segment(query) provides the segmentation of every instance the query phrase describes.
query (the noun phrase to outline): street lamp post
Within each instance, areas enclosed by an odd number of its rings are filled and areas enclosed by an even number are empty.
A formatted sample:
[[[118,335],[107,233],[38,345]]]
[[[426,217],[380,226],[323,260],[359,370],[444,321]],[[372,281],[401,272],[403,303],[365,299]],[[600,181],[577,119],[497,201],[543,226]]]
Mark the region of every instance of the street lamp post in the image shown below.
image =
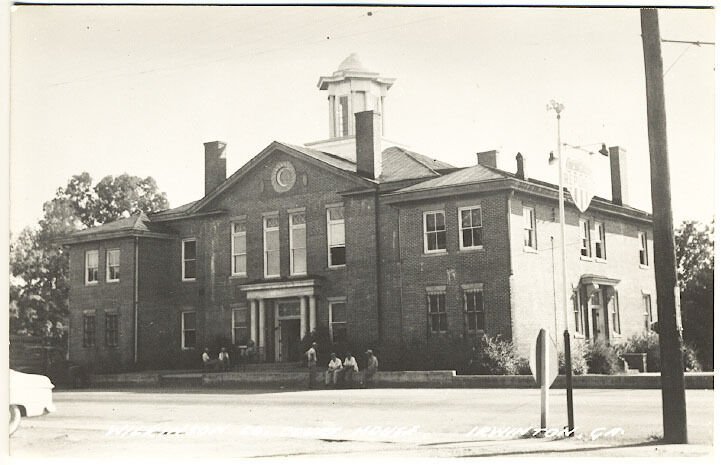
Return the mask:
[[[560,132],[561,113],[564,109],[564,105],[553,100],[547,106],[547,110],[551,110],[555,111],[557,119],[557,135],[558,171],[559,179],[558,184],[559,188],[558,192],[559,204],[561,265],[562,273],[562,289],[561,296],[564,321],[564,348],[567,404],[567,414],[569,435],[573,436],[575,427],[574,423],[573,400],[571,349],[568,321],[567,275],[566,256],[565,223],[565,208],[562,147]]]

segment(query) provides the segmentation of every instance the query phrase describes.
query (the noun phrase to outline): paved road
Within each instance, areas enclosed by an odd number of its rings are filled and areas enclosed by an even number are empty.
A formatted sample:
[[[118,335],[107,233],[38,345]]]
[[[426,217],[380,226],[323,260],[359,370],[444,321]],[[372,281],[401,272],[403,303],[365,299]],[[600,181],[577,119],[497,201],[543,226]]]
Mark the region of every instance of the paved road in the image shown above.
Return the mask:
[[[490,389],[395,389],[316,391],[205,390],[67,391],[54,393],[58,412],[42,417],[26,419],[10,441],[10,453],[16,458],[125,456],[198,458],[223,457],[331,456],[337,454],[408,456],[472,456],[561,453],[571,455],[695,455],[709,453],[713,439],[713,391],[687,391],[687,400],[690,446],[660,447],[652,441],[662,434],[661,392],[656,390],[575,390],[577,438],[560,441],[549,438],[519,438],[525,429],[539,426],[539,396],[536,390]],[[549,427],[561,428],[565,423],[565,390],[552,390]]]

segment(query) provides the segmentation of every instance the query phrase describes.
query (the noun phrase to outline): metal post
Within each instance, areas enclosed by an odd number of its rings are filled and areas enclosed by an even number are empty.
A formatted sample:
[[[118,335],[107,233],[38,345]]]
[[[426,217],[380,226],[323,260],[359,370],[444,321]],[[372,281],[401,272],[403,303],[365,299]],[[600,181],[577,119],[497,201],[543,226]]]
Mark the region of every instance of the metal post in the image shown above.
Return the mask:
[[[681,339],[676,298],[677,287],[676,262],[670,187],[670,175],[667,148],[665,103],[663,77],[663,70],[657,9],[642,9],[640,13],[646,80],[647,111],[654,241],[654,266],[656,281],[661,364],[662,404],[663,413],[664,443],[688,444],[683,360],[681,350]]]
[[[574,436],[575,421],[574,423],[573,400],[572,370],[570,337],[568,326],[567,270],[566,261],[565,220],[565,204],[563,170],[563,160],[560,131],[561,125],[561,113],[564,108],[563,104],[551,100],[549,108],[555,110],[557,117],[557,141],[559,188],[558,198],[559,202],[560,236],[560,240],[562,279],[562,289],[561,296],[564,321],[564,347],[566,386],[567,408],[567,415],[569,436]]]

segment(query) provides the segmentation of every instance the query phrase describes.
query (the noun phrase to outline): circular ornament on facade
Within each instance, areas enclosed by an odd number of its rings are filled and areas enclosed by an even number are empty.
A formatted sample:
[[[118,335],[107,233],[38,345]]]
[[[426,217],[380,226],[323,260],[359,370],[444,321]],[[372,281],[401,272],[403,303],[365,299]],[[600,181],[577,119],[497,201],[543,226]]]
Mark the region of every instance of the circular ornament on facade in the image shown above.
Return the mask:
[[[284,161],[277,164],[274,168],[272,172],[271,180],[273,187],[276,192],[285,192],[291,189],[294,185],[296,181],[296,172],[294,167],[290,161]]]

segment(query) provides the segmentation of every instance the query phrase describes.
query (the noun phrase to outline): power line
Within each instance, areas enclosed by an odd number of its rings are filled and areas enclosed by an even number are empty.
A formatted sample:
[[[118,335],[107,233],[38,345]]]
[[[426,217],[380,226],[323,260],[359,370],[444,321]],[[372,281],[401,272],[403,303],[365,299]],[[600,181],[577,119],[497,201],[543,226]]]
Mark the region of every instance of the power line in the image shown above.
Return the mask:
[[[678,43],[689,44],[698,46],[705,45],[715,45],[715,42],[693,41],[671,40],[661,39],[661,42],[672,43]]]

